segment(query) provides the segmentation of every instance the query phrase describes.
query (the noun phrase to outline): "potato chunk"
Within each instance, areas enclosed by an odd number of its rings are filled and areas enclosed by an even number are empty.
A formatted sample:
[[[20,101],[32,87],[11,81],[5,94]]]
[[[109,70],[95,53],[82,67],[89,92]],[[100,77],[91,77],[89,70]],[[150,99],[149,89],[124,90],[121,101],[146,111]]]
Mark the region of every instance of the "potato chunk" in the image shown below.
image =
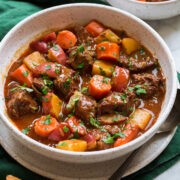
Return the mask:
[[[131,38],[123,38],[122,43],[123,47],[124,47],[127,54],[129,55],[133,52],[139,49],[140,49],[140,44],[135,40]]]
[[[94,75],[101,75],[109,77],[113,76],[112,75],[113,70],[114,72],[114,68],[113,64],[110,63],[102,60],[98,60],[93,64],[92,73]]]
[[[119,37],[113,32],[109,29],[106,30],[100,34],[100,35],[95,38],[95,42],[97,43],[101,43],[103,41],[108,41],[113,42],[119,44],[120,44],[121,41]]]
[[[139,126],[140,129],[144,130],[151,119],[152,117],[151,113],[146,110],[142,109],[136,109],[132,116],[132,121]]]
[[[61,141],[57,144],[56,148],[70,151],[74,151],[81,152],[86,151],[87,147],[87,142],[83,140],[79,140],[75,139],[73,140],[67,140]]]
[[[58,118],[62,108],[62,103],[63,103],[61,99],[60,99],[53,93],[49,93],[43,97],[43,104],[42,102],[43,107],[43,111],[45,114],[49,114],[57,118]]]
[[[35,69],[35,67],[40,65],[41,64],[45,63],[46,61],[42,55],[37,51],[36,51],[32,53],[31,54],[24,58],[23,63],[31,70]]]
[[[7,175],[6,178],[6,180],[22,180],[16,177],[11,175]]]

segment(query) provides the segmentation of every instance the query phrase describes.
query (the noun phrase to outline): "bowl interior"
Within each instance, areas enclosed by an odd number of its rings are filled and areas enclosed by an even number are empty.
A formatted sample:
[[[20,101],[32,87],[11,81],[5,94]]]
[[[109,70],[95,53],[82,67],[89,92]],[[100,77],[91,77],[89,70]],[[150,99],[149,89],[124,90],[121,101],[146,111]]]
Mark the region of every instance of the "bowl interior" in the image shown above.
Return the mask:
[[[7,68],[12,61],[16,60],[28,45],[28,44],[34,37],[36,35],[49,29],[59,28],[60,29],[73,24],[76,23],[83,25],[87,24],[90,20],[95,19],[100,22],[115,29],[121,29],[125,30],[128,34],[139,41],[145,46],[158,58],[165,75],[167,79],[167,88],[165,100],[160,116],[156,124],[148,131],[153,131],[158,128],[168,114],[173,104],[175,96],[176,88],[176,77],[173,59],[169,50],[164,42],[155,31],[142,21],[134,16],[130,14],[115,8],[100,5],[86,4],[76,4],[72,5],[59,6],[49,9],[42,11],[31,16],[26,19],[13,28],[3,40],[0,46],[0,70],[1,74],[0,83],[1,84],[0,89],[0,111],[3,116],[4,121],[8,121],[8,117],[5,111],[5,104],[3,98],[3,94],[4,80],[3,75],[7,72]],[[119,147],[114,149],[122,149],[137,143],[139,141],[144,141],[149,138],[151,133],[147,132],[139,138],[128,144],[123,147]],[[17,133],[19,133],[11,123],[5,122]],[[108,152],[113,150],[112,149],[108,150],[104,150]],[[92,152],[95,153],[101,153],[99,152]]]

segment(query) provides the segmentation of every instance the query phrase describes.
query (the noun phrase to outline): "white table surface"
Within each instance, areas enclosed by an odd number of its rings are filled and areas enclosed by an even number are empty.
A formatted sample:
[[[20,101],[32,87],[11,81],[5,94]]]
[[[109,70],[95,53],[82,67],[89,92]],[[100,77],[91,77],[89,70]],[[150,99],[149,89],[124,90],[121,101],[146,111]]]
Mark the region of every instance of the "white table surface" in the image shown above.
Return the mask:
[[[176,16],[176,17],[169,19],[157,21],[147,21],[147,23],[153,27],[164,39],[172,52],[176,65],[177,71],[179,71],[180,73],[180,16]],[[178,162],[163,173],[156,177],[154,180],[167,180],[165,179],[174,180],[180,180],[180,161],[178,161]]]

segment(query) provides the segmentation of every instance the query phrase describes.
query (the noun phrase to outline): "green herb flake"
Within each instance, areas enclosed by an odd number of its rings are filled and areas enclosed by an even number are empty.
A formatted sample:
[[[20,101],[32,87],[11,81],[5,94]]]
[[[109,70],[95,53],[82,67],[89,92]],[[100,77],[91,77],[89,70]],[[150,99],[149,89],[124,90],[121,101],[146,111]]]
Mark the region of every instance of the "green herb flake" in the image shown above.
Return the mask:
[[[82,63],[78,64],[77,68],[80,69],[84,68],[85,64],[83,61]]]
[[[48,65],[46,66],[45,67],[46,70],[51,69],[51,65]]]
[[[115,117],[111,120],[115,122],[119,120],[117,119],[119,118]]]
[[[27,134],[29,133],[30,128],[28,127],[24,129],[23,128],[22,133]]]
[[[44,88],[43,86],[41,90],[44,95],[47,95],[48,91],[47,93],[47,87],[45,85]]]
[[[107,143],[105,144],[114,143],[114,137],[112,137],[109,135],[107,135],[107,139],[103,139],[103,142]]]
[[[26,70],[26,71],[22,73],[23,75],[23,76],[27,77],[29,73],[30,72]]]
[[[130,86],[128,89],[129,92],[133,92],[133,90]]]
[[[64,132],[68,132],[69,130],[70,129],[66,126],[64,126],[63,129]]]
[[[83,87],[81,90],[82,93],[87,93],[88,91],[88,87]]]
[[[10,92],[16,91],[18,87],[13,87],[15,88],[10,89]]]
[[[138,95],[142,94],[146,94],[147,93],[145,89],[140,88],[136,90],[136,94]]]
[[[99,68],[101,75],[105,76],[106,74],[106,73],[103,69],[103,68],[99,66]]]
[[[59,69],[55,69],[55,73],[58,74],[60,73],[60,70]]]
[[[53,44],[53,50],[58,51],[59,50],[56,44],[54,42]]]
[[[144,48],[141,48],[139,51],[139,52],[141,55],[144,54],[145,51]]]
[[[67,145],[67,142],[61,142],[57,145],[61,147]]]

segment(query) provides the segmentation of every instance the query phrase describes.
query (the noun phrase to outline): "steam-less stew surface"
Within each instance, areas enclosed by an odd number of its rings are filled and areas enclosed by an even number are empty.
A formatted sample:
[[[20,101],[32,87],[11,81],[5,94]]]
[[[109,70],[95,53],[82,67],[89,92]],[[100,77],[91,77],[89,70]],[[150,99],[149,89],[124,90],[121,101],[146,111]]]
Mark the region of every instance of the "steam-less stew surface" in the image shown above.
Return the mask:
[[[159,115],[164,98],[165,92],[165,79],[158,61],[147,49],[134,39],[127,36],[126,32],[113,30],[104,26],[96,21],[92,21],[85,27],[78,25],[72,28],[50,33],[31,43],[28,50],[22,54],[21,58],[12,64],[7,75],[5,86],[5,95],[7,111],[9,116],[20,131],[30,137],[37,141],[56,148],[73,151],[87,151],[102,150],[119,146],[128,143],[148,130],[156,121]]]

